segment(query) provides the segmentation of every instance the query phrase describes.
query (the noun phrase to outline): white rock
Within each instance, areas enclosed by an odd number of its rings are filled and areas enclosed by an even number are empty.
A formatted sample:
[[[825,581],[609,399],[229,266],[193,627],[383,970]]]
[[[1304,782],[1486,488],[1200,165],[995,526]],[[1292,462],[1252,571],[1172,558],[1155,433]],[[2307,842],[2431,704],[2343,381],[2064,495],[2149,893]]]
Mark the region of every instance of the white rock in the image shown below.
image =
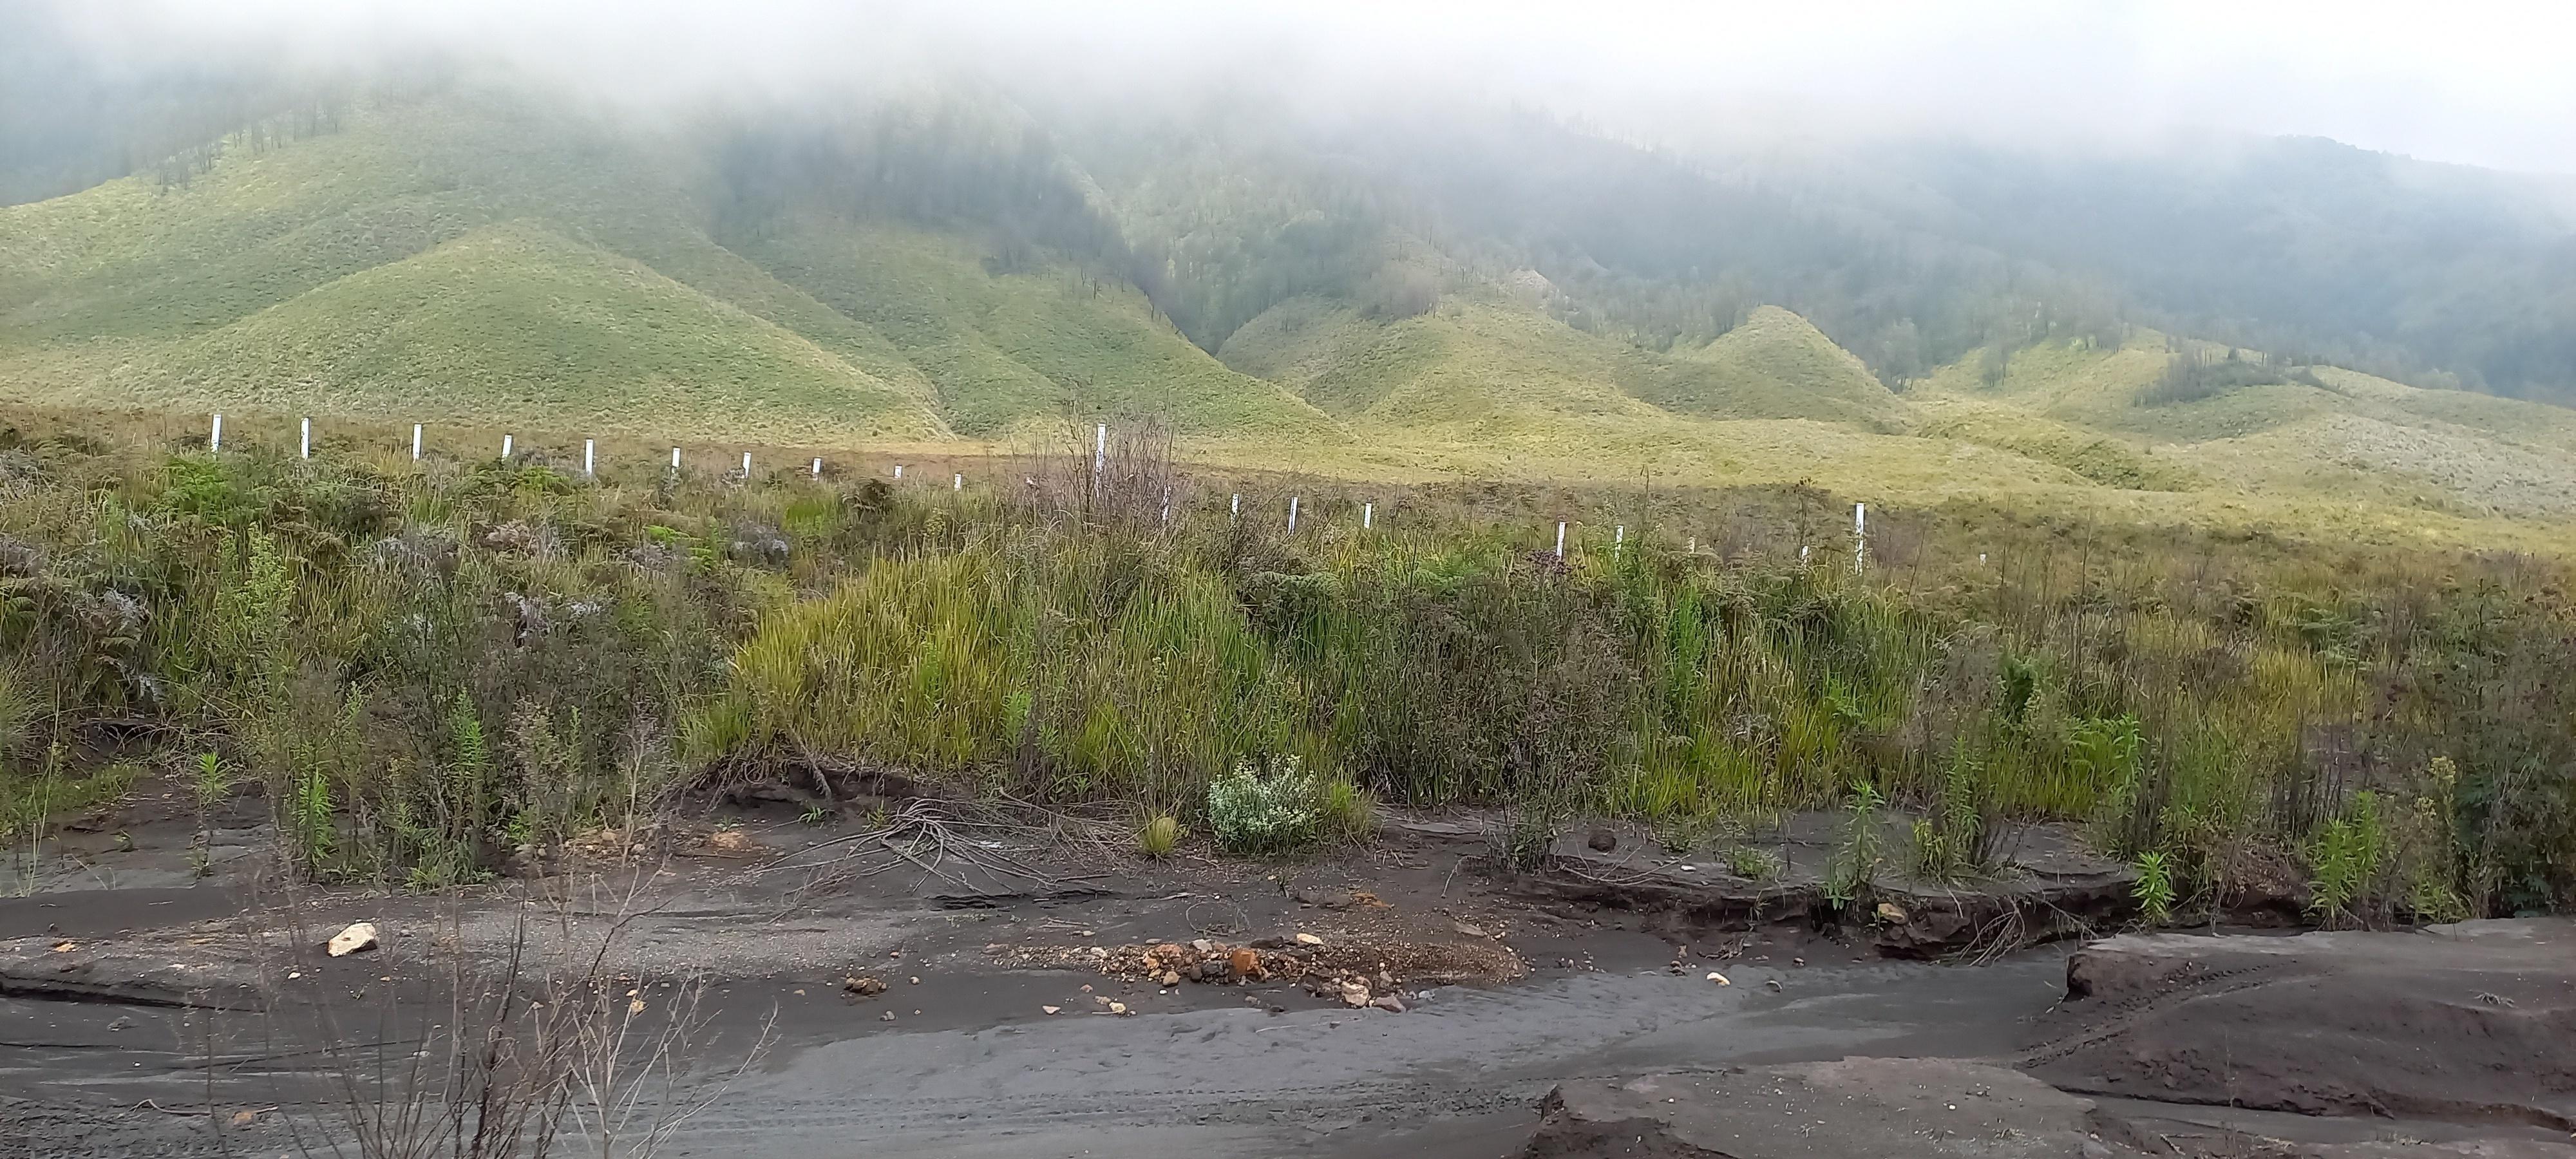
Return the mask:
[[[1721,986],[1731,986],[1731,982],[1726,976],[1719,972],[1711,971],[1706,976],[1706,980],[1714,982]]]
[[[1299,944],[1309,946],[1323,946],[1324,940],[1313,934],[1300,932],[1295,935],[1295,941]]]
[[[378,945],[378,930],[372,923],[361,921],[349,925],[328,940],[327,953],[333,958],[373,949]]]

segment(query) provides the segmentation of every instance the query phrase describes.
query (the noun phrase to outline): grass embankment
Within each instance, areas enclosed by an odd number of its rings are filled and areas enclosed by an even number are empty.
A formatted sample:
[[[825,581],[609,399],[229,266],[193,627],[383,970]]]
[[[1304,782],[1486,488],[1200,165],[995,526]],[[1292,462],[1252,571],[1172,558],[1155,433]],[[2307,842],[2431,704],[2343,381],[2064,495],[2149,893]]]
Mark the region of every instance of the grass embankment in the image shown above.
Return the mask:
[[[1582,526],[1562,562],[1514,498],[1381,506],[1372,532],[1336,502],[1315,504],[1293,537],[1268,518],[1227,519],[1227,492],[1177,480],[1171,526],[1160,523],[1161,465],[1119,458],[1097,499],[1076,460],[1006,494],[787,476],[742,485],[635,464],[590,481],[542,464],[129,450],[56,439],[0,449],[0,578],[9,796],[25,801],[88,763],[156,762],[194,778],[203,758],[266,783],[291,855],[314,874],[438,885],[494,872],[513,851],[638,822],[703,771],[829,753],[1049,802],[1121,801],[1222,832],[1251,784],[1291,786],[1283,810],[1356,824],[1368,801],[1509,803],[1533,838],[1583,812],[1616,812],[1702,835],[1768,812],[1885,796],[1926,816],[1904,858],[1943,874],[1974,870],[2015,819],[2081,819],[2107,850],[2167,866],[2188,900],[2262,853],[2310,864],[2333,909],[2437,915],[2559,906],[2576,887],[2575,676],[2565,570],[2525,560],[2346,550],[2140,531],[2114,538],[1962,511],[1874,511],[1870,564],[1857,576],[1835,506],[1801,491],[1702,496],[1723,532],[1702,537]]]

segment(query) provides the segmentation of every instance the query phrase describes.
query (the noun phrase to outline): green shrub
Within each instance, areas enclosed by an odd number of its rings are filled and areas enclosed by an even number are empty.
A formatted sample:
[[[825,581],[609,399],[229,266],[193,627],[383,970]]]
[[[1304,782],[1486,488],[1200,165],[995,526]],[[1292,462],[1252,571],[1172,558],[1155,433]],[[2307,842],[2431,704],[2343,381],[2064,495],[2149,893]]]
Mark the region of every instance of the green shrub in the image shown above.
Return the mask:
[[[1137,832],[1137,847],[1145,856],[1157,859],[1168,857],[1176,847],[1182,832],[1178,819],[1168,814],[1157,814],[1148,820]]]
[[[2367,790],[2356,792],[2341,815],[2326,823],[2308,849],[2311,869],[2309,912],[2330,927],[2348,922],[2365,925],[2377,899],[2375,891],[2390,850],[2380,815],[2378,794]]]
[[[2151,927],[2164,926],[2170,921],[2176,894],[2172,873],[2165,854],[2160,851],[2149,851],[2139,855],[2134,862],[2137,880],[2133,888],[2133,898],[2139,906],[2142,918]]]
[[[1210,783],[1207,793],[1207,809],[1211,832],[1221,849],[1237,856],[1268,856],[1294,852],[1314,844],[1322,834],[1324,817],[1323,783],[1303,769],[1302,762],[1294,756],[1274,757],[1266,774],[1258,762],[1248,759],[1238,762],[1230,772]]]

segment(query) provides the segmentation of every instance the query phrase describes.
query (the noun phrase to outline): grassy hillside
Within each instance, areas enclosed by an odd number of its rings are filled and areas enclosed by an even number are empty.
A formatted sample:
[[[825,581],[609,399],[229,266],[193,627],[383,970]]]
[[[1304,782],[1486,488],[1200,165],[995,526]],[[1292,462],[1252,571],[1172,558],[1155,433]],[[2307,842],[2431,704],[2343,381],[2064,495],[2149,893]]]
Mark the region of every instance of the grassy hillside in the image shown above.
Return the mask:
[[[1808,419],[1882,433],[1903,429],[1907,409],[1855,359],[1790,311],[1768,306],[1710,346],[1672,358],[1603,336],[1581,332],[1497,291],[1446,298],[1428,312],[1402,320],[1372,321],[1355,307],[1314,296],[1292,297],[1235,331],[1218,353],[1230,366],[1283,383],[1328,412],[1387,427],[1445,426],[1558,417],[1656,422],[1683,419]]]
[[[1116,152],[1097,179],[1034,129],[942,136],[937,112],[909,116],[888,146],[782,135],[750,162],[683,132],[617,131],[509,94],[450,91],[357,103],[295,135],[238,139],[198,165],[0,210],[0,398],[24,404],[364,416],[582,435],[813,446],[989,440],[1058,430],[1066,420],[1160,421],[1201,461],[1408,481],[1464,477],[1698,484],[1813,482],[1879,501],[1977,499],[2106,517],[2445,541],[2551,542],[2576,497],[2576,412],[2408,385],[2333,367],[2277,367],[2257,353],[2120,328],[1975,352],[1888,390],[1860,359],[1796,312],[1760,303],[1688,324],[1715,335],[1670,346],[1597,313],[1582,294],[1440,231],[1398,228],[1325,170],[1207,150]],[[2167,380],[2180,354],[2226,365],[2186,390]]]
[[[985,435],[1069,413],[1156,417],[1186,432],[1229,437],[1330,438],[1331,422],[1275,386],[1229,371],[1162,323],[1132,287],[1089,279],[1044,259],[998,274],[978,238],[902,225],[803,218],[798,229],[729,248],[714,241],[685,155],[506,98],[447,95],[431,101],[386,101],[351,109],[333,131],[258,150],[234,148],[183,185],[132,177],[45,202],[0,209],[0,392],[25,401],[294,407],[376,414],[392,409],[505,407],[527,422],[683,436],[803,432],[805,439],[938,438],[955,431]]]
[[[111,372],[88,387],[103,398],[152,397],[196,405],[488,423],[514,416],[543,416],[578,429],[639,433],[728,429],[772,439],[830,431],[847,437],[934,438],[947,430],[930,408],[790,332],[692,290],[644,266],[522,222],[477,230],[416,256],[361,271]]]
[[[1227,369],[1154,316],[1152,306],[1132,287],[1059,265],[996,273],[992,254],[969,239],[817,214],[796,216],[790,229],[740,245],[742,254],[886,339],[933,383],[943,412],[961,433],[985,435],[1074,415],[1157,419],[1184,433],[1214,437],[1304,439],[1330,434],[1331,421],[1274,384]]]
[[[1803,317],[1775,305],[1754,309],[1744,322],[1702,347],[1682,353],[1682,361],[1710,368],[1713,373],[1669,375],[1642,393],[1648,400],[1681,411],[1751,417],[1797,417],[1849,423],[1872,429],[1902,429],[1905,406],[1874,377],[1858,358],[1835,344]]]

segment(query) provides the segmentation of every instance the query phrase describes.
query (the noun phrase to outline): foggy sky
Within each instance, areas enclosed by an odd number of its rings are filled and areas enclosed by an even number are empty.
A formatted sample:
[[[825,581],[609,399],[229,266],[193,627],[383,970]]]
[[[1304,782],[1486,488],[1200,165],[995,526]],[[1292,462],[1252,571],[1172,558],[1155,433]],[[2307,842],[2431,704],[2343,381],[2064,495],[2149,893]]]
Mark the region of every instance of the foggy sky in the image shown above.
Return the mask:
[[[1620,0],[1542,3],[1370,0],[1227,4],[1204,0],[825,3],[818,0],[584,0],[118,0],[57,7],[86,49],[121,66],[146,69],[226,51],[273,54],[309,67],[361,68],[423,48],[497,59],[625,101],[651,101],[865,86],[961,69],[1076,88],[1092,97],[1183,96],[1206,86],[1264,85],[1319,101],[1364,100],[1392,85],[1553,109],[1640,137],[1758,131],[1769,110],[1858,132],[1933,132],[2115,144],[2214,132],[2313,135],[2431,160],[2576,174],[2576,6],[2552,4],[2130,0],[2096,3],[2001,0],[1793,5]]]

